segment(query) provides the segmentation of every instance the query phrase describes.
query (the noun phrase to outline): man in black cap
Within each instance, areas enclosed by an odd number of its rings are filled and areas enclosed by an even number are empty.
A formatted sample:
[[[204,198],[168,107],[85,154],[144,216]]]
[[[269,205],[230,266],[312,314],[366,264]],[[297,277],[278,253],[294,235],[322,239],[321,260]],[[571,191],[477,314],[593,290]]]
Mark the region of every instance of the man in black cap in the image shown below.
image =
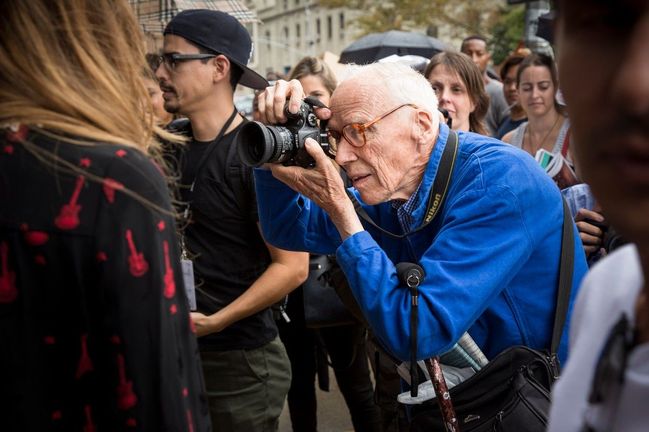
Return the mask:
[[[308,254],[283,251],[265,243],[258,229],[256,200],[251,170],[240,162],[233,140],[244,121],[234,106],[233,95],[237,83],[256,89],[267,87],[267,81],[246,66],[253,50],[249,33],[236,19],[222,12],[203,10],[188,10],[177,14],[165,28],[163,54],[156,72],[164,97],[166,111],[185,115],[190,121],[178,128],[192,139],[187,145],[174,152],[178,170],[180,197],[185,204],[184,213],[188,218],[183,234],[184,249],[193,260],[198,312],[192,313],[192,319],[197,331],[213,425],[219,431],[255,431],[276,429],[290,383],[290,365],[284,348],[277,336],[277,330],[270,307],[305,280],[308,272]]]

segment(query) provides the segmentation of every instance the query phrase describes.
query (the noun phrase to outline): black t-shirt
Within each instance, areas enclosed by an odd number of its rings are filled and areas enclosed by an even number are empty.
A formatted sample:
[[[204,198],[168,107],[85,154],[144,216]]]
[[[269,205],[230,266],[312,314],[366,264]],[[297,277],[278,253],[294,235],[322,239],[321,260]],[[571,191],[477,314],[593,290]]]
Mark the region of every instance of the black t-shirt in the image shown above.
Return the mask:
[[[266,269],[270,263],[270,255],[257,226],[258,219],[252,169],[241,162],[234,146],[234,138],[242,125],[224,136],[210,148],[211,142],[191,141],[176,155],[180,169],[180,196],[182,200],[191,202],[189,220],[184,231],[186,248],[193,257],[198,311],[210,315],[226,306],[242,294]],[[269,342],[277,336],[277,330],[270,309],[264,310],[237,322],[220,332],[198,338],[202,350],[224,350],[257,348]],[[193,192],[188,190],[196,174],[196,180]]]

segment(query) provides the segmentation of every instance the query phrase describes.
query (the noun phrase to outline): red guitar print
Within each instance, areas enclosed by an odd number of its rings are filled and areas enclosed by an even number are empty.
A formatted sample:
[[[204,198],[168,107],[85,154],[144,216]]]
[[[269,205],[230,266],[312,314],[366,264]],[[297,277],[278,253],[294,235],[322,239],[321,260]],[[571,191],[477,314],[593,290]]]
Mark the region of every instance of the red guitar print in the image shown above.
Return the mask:
[[[124,185],[117,181],[110,178],[105,178],[102,185],[104,193],[108,202],[112,204],[115,199],[115,190],[124,190]]]
[[[126,237],[128,245],[130,252],[128,259],[129,265],[129,269],[131,274],[136,277],[140,277],[147,273],[149,267],[147,262],[142,252],[139,253],[135,247],[131,230],[126,230]]]
[[[0,303],[9,303],[14,301],[17,296],[17,289],[15,285],[15,273],[9,269],[8,260],[8,243],[3,241],[0,245]]]
[[[117,362],[119,377],[119,383],[117,389],[117,395],[118,397],[117,404],[120,410],[126,410],[135,406],[137,402],[137,397],[132,389],[133,383],[126,379],[125,364],[123,355],[117,353]]]
[[[81,337],[81,355],[77,369],[76,378],[78,379],[84,374],[93,370],[93,366],[87,348],[87,334],[83,334]]]
[[[173,270],[171,266],[169,254],[169,245],[166,239],[163,243],[163,247],[165,263],[164,286],[164,296],[169,299],[173,298],[175,294],[175,283]]]
[[[70,202],[62,207],[58,216],[55,220],[55,225],[62,230],[68,230],[76,228],[79,224],[79,219],[78,215],[82,205],[77,204],[78,197],[85,181],[84,177],[80,175],[77,179],[75,187]]]
[[[84,409],[86,418],[86,423],[83,428],[83,432],[95,432],[96,430],[92,417],[92,410],[90,405],[85,405]]]

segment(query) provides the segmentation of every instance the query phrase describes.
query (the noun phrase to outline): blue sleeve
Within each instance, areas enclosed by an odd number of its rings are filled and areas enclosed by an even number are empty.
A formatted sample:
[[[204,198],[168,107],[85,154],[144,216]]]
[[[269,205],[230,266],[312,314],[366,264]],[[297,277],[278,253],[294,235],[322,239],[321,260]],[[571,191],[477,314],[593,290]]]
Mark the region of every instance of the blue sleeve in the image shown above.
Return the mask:
[[[420,261],[426,273],[425,281],[419,288],[418,358],[422,359],[448,351],[464,332],[471,326],[508,284],[531,255],[531,241],[517,196],[506,187],[493,187],[489,189],[469,190],[447,203],[441,230],[434,235],[429,229],[412,236],[410,247],[417,248],[417,243],[427,243]],[[379,339],[400,359],[409,359],[411,298],[407,288],[399,284],[394,263],[367,232],[360,232],[345,240],[337,252],[338,260],[349,280],[354,295]]]
[[[288,250],[305,251],[320,254],[333,254],[340,244],[341,239],[337,229],[323,210],[306,198],[294,191],[279,180],[275,179],[269,170],[255,169],[255,183],[257,198],[259,218],[265,240],[277,247]]]

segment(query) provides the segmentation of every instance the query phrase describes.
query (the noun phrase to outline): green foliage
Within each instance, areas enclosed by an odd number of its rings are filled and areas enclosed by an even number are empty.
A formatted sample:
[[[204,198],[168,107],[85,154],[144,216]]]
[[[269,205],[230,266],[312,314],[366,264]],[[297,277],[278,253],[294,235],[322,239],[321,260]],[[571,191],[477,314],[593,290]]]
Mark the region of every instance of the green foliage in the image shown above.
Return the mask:
[[[498,18],[503,0],[469,0],[461,2],[454,0],[397,0],[388,2],[373,0],[320,0],[319,5],[329,8],[342,7],[364,11],[355,22],[360,31],[360,36],[370,33],[392,30],[415,30],[432,26],[450,26],[452,35],[458,37],[463,37],[470,34],[490,34],[489,29]]]
[[[524,38],[525,14],[525,9],[524,5],[516,5],[501,9],[500,18],[496,21],[491,30],[492,37],[490,47],[492,54],[492,61],[497,65],[503,62],[510,53],[517,48],[519,44]]]

